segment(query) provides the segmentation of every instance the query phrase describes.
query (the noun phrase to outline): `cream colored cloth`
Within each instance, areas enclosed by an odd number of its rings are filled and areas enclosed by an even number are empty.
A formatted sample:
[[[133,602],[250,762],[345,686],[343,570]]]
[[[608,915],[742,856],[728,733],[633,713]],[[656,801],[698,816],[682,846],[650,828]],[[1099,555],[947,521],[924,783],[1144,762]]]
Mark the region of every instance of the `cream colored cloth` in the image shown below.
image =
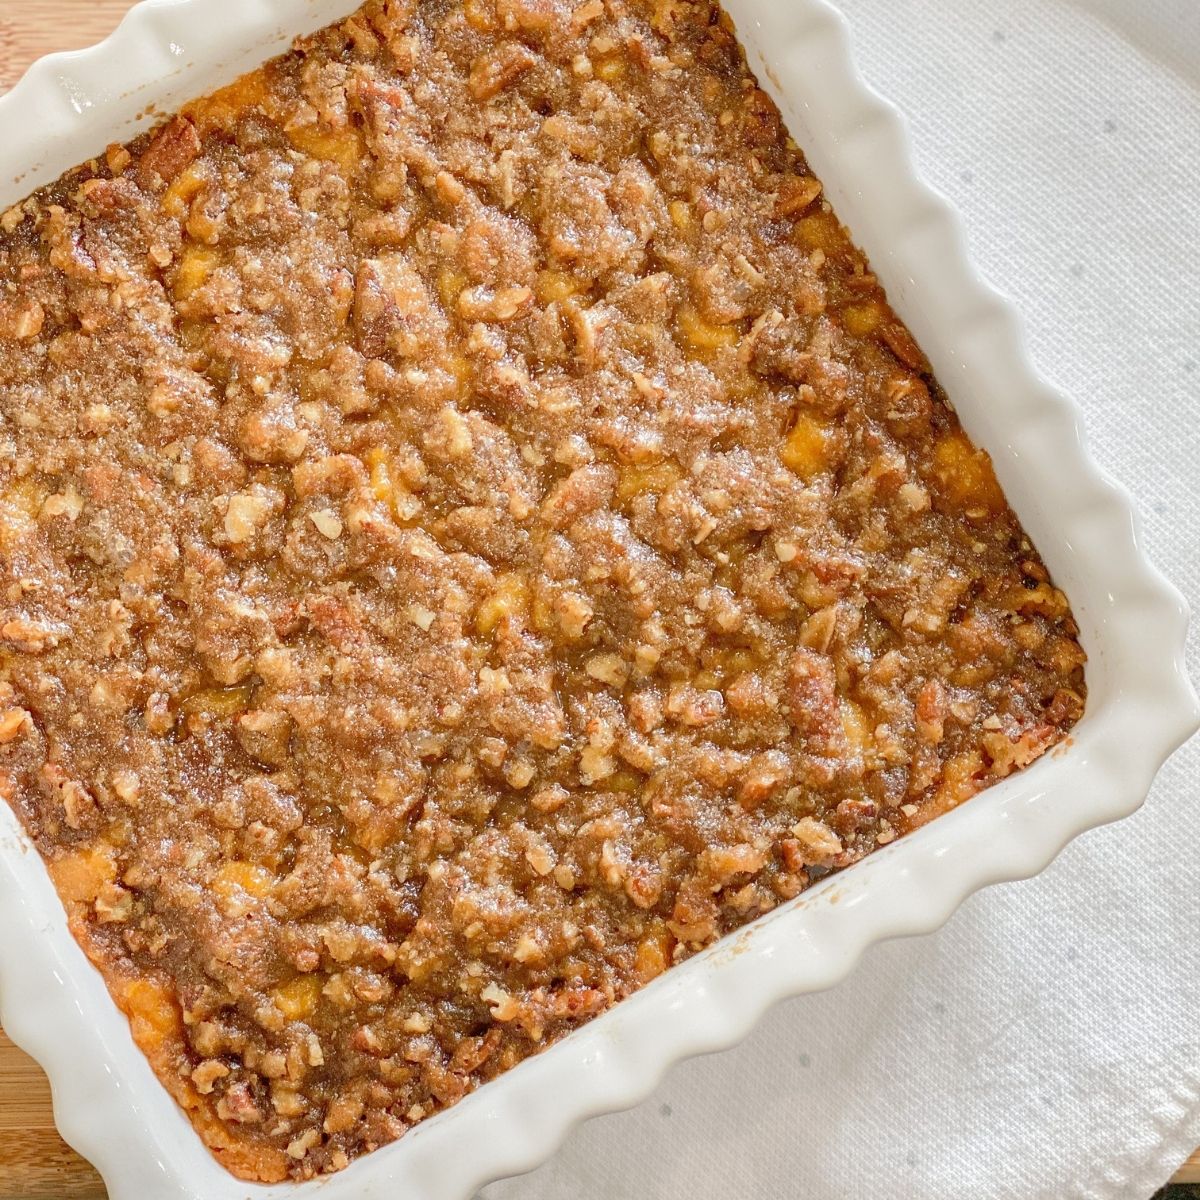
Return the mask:
[[[1194,743],[1174,757],[1139,816],[1080,839],[1036,881],[994,888],[976,897],[937,935],[876,948],[844,986],[781,1006],[739,1050],[681,1066],[640,1108],[584,1125],[553,1161],[531,1176],[486,1188],[487,1200],[1140,1200],[1164,1182],[1200,1140],[1200,746]],[[1200,585],[1200,0],[840,0],[855,32],[858,63],[871,82],[909,116],[921,172],[965,214],[975,263],[1023,310],[1037,364],[1082,404],[1096,457],[1139,496],[1149,552],[1198,605]]]

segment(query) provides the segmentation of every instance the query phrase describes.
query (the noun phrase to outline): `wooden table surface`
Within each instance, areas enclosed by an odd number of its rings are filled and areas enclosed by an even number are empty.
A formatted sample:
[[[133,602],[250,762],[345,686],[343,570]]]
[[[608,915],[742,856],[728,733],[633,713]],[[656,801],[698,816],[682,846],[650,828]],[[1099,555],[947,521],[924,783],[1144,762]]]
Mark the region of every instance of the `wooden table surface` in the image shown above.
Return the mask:
[[[95,1171],[61,1141],[54,1128],[48,1084],[39,1068],[0,1033],[0,1200],[105,1200],[104,1186]],[[0,92],[7,90],[34,59],[51,51],[84,47],[106,36],[116,25],[133,0],[0,0]],[[1200,1151],[1180,1171],[1175,1182],[1200,1183]]]

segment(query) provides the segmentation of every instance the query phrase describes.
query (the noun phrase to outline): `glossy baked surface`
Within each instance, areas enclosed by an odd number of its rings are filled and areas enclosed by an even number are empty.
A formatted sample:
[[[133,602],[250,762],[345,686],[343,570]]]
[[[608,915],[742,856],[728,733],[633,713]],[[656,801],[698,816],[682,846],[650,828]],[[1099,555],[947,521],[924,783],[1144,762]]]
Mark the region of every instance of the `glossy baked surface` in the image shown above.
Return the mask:
[[[1035,758],[1083,711],[1082,657],[1068,610],[1003,500],[987,458],[964,438],[926,369],[710,7],[503,4],[417,7],[376,4],[140,143],[70,177],[3,218],[0,369],[13,456],[5,462],[5,737],[10,796],[46,856],[77,933],[108,979],[161,1076],[231,1168],[266,1179],[337,1169],[602,1010],[671,964]]]

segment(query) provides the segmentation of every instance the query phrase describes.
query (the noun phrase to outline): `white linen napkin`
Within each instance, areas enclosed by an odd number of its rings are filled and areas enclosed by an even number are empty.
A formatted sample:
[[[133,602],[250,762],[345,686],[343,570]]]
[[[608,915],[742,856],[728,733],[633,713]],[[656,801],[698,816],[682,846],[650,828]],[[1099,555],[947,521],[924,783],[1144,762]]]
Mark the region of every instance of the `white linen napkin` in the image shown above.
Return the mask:
[[[1171,761],[1139,816],[1079,839],[1038,879],[978,894],[939,934],[876,948],[842,987],[780,1006],[736,1051],[685,1064],[636,1110],[585,1124],[551,1162],[530,1176],[486,1188],[486,1200],[1012,1200],[1144,1200],[1200,1143],[1200,743],[1194,741]],[[1200,8],[1199,0],[840,0],[854,29],[859,67],[909,117],[921,172],[965,213],[974,260],[989,278],[1018,301],[1039,367],[1083,404],[1095,456],[1139,497],[1149,552],[1200,609]],[[1200,677],[1200,637],[1192,636],[1192,677]]]

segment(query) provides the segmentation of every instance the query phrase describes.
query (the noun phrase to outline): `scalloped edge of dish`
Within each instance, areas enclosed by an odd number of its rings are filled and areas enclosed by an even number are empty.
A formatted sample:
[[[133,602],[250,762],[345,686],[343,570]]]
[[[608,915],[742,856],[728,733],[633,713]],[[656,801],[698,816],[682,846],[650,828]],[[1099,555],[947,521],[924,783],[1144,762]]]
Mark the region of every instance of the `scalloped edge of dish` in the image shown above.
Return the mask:
[[[1184,668],[1186,602],[1145,558],[1130,495],[1103,476],[1086,451],[1078,407],[1040,379],[1027,354],[1016,313],[969,265],[961,223],[946,201],[917,179],[902,118],[857,75],[846,22],[826,0],[726,0],[753,67],[776,100],[835,204],[929,356],[969,433],[991,453],[1010,500],[1075,608],[1090,657],[1088,710],[1068,743],[1038,763],[691,959],[572,1035],[332,1178],[305,1184],[249,1185],[234,1179],[210,1156],[132,1042],[127,1024],[74,940],[44,868],[6,805],[0,807],[0,1016],[11,1037],[39,1061],[52,1081],[58,1129],[103,1174],[112,1200],[223,1200],[319,1196],[326,1200],[392,1196],[402,1187],[439,1200],[466,1198],[488,1181],[529,1170],[545,1160],[582,1119],[634,1105],[681,1059],[732,1046],[775,1002],[839,983],[875,941],[932,931],[981,886],[1033,876],[1075,836],[1137,810],[1164,760],[1200,726],[1200,709]],[[215,22],[213,0],[142,0],[111,37],[91,50],[43,58],[0,104],[0,124],[16,133],[0,151],[0,189],[12,202],[146,121],[147,98],[163,102],[160,112],[226,81],[287,45],[285,32],[304,33],[353,10],[352,0],[225,0]]]

